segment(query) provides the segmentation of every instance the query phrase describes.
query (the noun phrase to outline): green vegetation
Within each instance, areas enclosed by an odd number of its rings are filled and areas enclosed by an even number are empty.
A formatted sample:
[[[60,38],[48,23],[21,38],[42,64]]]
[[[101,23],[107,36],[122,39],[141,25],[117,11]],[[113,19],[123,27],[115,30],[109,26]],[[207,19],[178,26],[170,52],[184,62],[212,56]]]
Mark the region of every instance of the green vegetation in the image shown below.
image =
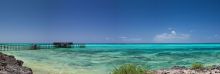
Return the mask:
[[[114,69],[111,74],[154,74],[152,72],[147,70],[144,68],[143,67],[131,64],[125,64],[119,67]]]
[[[194,63],[192,65],[192,69],[203,69],[204,67],[205,66],[201,63],[199,62]]]

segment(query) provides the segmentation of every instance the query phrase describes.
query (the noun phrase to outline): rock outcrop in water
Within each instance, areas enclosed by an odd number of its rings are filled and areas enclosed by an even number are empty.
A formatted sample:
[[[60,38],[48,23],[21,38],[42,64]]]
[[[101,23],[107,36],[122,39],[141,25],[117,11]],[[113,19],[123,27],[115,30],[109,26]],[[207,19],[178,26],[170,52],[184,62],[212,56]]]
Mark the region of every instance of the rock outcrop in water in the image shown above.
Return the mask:
[[[7,55],[0,52],[0,74],[33,74],[32,69],[27,67],[21,66],[23,65],[23,61],[19,60],[15,60],[17,59],[15,57],[11,55]]]
[[[220,65],[213,65],[213,66],[202,68],[204,69],[193,69],[182,66],[175,66],[170,69],[165,69],[157,70],[153,73],[156,74],[220,74]]]

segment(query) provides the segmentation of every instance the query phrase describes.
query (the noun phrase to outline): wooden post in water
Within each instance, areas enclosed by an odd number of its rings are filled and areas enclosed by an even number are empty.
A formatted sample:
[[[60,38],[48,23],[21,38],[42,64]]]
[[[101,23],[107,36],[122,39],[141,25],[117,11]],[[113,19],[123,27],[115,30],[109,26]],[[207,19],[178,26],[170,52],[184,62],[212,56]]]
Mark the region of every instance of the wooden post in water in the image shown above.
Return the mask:
[[[4,47],[4,50],[7,51],[8,49],[8,45],[7,43]]]
[[[3,51],[6,51],[6,45],[3,45]]]
[[[4,45],[1,45],[1,50],[4,51]]]
[[[9,45],[10,49],[9,48],[10,51],[13,50],[13,46],[15,46],[11,44]]]
[[[1,48],[3,48],[2,44],[0,44],[0,50],[4,50]]]
[[[5,51],[9,50],[8,49],[8,45],[9,44],[5,45]]]
[[[4,45],[1,45],[1,50],[4,51]]]
[[[11,48],[9,43],[7,46],[7,50],[8,52]]]
[[[17,43],[14,47],[16,51],[18,51],[17,47],[18,45]]]
[[[4,52],[5,47],[4,49],[4,45],[2,45],[2,49]]]
[[[14,50],[14,45],[11,44],[10,47],[10,51],[13,50]]]
[[[6,51],[8,50],[7,45],[4,46],[4,47],[5,52]]]
[[[19,44],[17,44],[16,47],[17,50],[21,50],[19,48]]]
[[[2,44],[0,44],[0,50],[2,50]]]
[[[21,50],[21,45],[19,43],[17,46],[18,51],[19,50]]]

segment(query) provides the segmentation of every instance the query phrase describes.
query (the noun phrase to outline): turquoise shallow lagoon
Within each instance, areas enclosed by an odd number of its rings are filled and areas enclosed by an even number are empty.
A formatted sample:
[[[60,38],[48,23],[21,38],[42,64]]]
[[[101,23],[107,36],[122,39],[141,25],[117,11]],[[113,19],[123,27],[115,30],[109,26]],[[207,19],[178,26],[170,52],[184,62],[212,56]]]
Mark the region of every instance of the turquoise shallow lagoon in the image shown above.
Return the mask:
[[[30,50],[12,51],[6,51],[2,52],[5,53],[13,55],[17,58],[23,60],[25,63],[25,65],[33,69],[34,73],[35,74],[109,74],[112,69],[117,66],[120,65],[127,63],[132,63],[150,68],[150,69],[154,69],[169,68],[175,65],[180,65],[189,66],[194,62],[201,62],[207,65],[211,65],[216,64],[217,66],[220,62],[220,44],[86,44],[86,48],[53,49]]]

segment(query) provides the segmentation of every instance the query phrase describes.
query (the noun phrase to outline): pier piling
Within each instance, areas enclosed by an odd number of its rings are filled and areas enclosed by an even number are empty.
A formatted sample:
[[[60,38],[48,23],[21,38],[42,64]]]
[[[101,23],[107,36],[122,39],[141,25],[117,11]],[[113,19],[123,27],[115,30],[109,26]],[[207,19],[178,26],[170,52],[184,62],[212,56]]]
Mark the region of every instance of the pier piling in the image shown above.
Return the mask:
[[[19,44],[11,43],[0,43],[0,51],[12,51],[27,50],[32,50],[47,49],[62,48],[85,48],[86,46],[85,44],[79,43],[65,42],[56,42],[52,43],[43,44],[39,44],[35,43],[37,44],[32,43],[28,44],[28,43],[24,44],[20,43],[22,44],[17,43]]]

